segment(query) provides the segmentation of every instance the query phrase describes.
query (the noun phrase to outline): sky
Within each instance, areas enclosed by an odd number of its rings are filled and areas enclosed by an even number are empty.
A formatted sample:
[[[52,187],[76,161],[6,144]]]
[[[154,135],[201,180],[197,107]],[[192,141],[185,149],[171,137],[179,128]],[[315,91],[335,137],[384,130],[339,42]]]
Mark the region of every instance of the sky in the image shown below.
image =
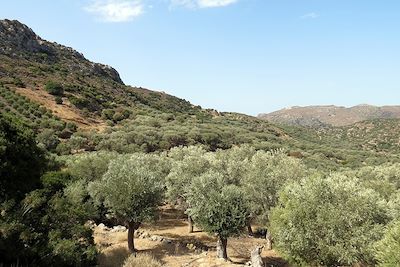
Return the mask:
[[[72,47],[81,52],[90,60],[110,65],[117,69],[126,84],[162,91],[188,100],[194,104],[223,111],[232,111],[255,115],[293,106],[320,105],[333,104],[343,106],[351,106],[359,104],[388,105],[400,104],[400,1],[395,0],[164,0],[1,0],[0,19],[17,19],[31,27],[42,38]]]

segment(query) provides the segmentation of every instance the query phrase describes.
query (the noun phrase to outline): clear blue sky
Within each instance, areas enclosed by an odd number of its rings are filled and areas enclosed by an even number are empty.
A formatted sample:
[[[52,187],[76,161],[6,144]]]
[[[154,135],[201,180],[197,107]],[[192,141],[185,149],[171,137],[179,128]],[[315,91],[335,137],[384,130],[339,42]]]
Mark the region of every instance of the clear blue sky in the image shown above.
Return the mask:
[[[0,18],[18,19],[46,39],[70,46],[85,54],[88,59],[111,65],[119,71],[125,83],[170,93],[205,107],[211,107],[223,111],[236,111],[253,115],[295,105],[332,104],[348,106],[363,103],[380,105],[389,104],[400,104],[400,1],[394,0],[170,0],[1,0]]]

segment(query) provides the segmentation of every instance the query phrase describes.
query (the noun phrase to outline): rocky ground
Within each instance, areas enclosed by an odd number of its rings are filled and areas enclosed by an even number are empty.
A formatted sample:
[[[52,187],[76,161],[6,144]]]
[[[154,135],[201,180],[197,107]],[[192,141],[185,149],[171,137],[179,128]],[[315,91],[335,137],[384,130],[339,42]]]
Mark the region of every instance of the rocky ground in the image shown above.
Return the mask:
[[[255,247],[264,245],[266,240],[245,236],[231,238],[228,242],[228,255],[231,260],[227,262],[216,259],[215,254],[216,239],[198,229],[192,234],[188,234],[188,225],[183,213],[170,208],[164,208],[160,216],[160,220],[156,223],[152,225],[145,225],[138,230],[135,234],[135,245],[140,253],[149,253],[153,255],[162,262],[165,266],[174,267],[206,267],[219,266],[223,267],[238,266],[249,266],[251,252]],[[100,224],[95,227],[95,241],[100,250],[99,265],[101,267],[121,266],[123,262],[128,255],[127,242],[127,232],[124,226],[108,227],[103,224]],[[272,267],[286,267],[288,264],[273,251],[263,251],[262,255],[265,266]]]

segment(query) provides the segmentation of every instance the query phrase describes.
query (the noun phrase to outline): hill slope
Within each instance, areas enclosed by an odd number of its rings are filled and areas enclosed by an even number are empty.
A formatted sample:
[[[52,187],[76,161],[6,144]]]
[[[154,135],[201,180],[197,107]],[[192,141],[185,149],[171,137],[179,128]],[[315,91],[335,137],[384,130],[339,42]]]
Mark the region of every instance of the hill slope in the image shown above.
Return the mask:
[[[381,119],[400,118],[400,106],[386,106],[380,107],[368,105],[360,105],[348,108],[335,106],[317,106],[295,107],[284,109],[266,114],[260,114],[258,117],[275,123],[284,124],[306,126],[322,126],[326,125],[337,126],[344,126],[353,124],[361,121],[375,119]]]
[[[83,113],[82,120],[86,117],[100,118],[102,110],[132,107],[149,108],[154,108],[164,111],[195,112],[200,109],[192,105],[187,101],[159,92],[124,85],[117,71],[109,66],[89,61],[80,53],[71,48],[44,40],[38,36],[27,26],[17,21],[0,20],[0,83],[15,88],[27,87],[32,92],[17,91],[30,98],[48,105],[51,98],[43,89],[48,81],[55,81],[61,84],[64,90],[63,100],[65,100],[67,107],[71,107],[77,113]],[[55,111],[50,104],[49,108]],[[59,113],[63,115],[62,108]]]
[[[226,149],[236,145],[249,144],[256,148],[265,150],[282,149],[292,156],[303,158],[305,163],[310,166],[326,170],[363,165],[367,160],[371,164],[378,164],[384,161],[400,161],[397,155],[397,147],[389,145],[384,151],[347,144],[353,141],[335,137],[336,129],[328,131],[325,138],[313,129],[298,127],[276,126],[265,120],[237,113],[221,113],[214,110],[205,110],[182,99],[163,93],[126,85],[122,82],[117,71],[105,65],[91,62],[78,52],[72,49],[55,43],[51,43],[39,37],[29,28],[18,21],[0,20],[0,110],[2,115],[7,114],[18,118],[30,126],[37,133],[37,141],[44,149],[60,155],[90,151],[106,150],[124,153],[164,151],[176,146],[202,145],[209,150]]]
[[[73,141],[70,149],[60,148],[60,151],[108,149],[124,152],[164,150],[177,145],[204,144],[211,149],[231,147],[231,145],[256,140],[269,143],[273,146],[277,146],[285,139],[279,137],[285,135],[280,129],[270,124],[245,115],[229,113],[220,113],[214,110],[205,110],[182,99],[160,92],[125,85],[116,70],[106,65],[91,62],[78,52],[71,48],[47,41],[38,36],[27,26],[15,20],[0,20],[0,110],[23,119],[39,133],[59,137],[62,145],[71,137],[72,132],[66,133],[67,125],[78,132],[72,136]],[[49,88],[49,83],[52,87],[61,88],[59,92],[52,92]],[[57,127],[53,127],[54,121],[58,122]]]

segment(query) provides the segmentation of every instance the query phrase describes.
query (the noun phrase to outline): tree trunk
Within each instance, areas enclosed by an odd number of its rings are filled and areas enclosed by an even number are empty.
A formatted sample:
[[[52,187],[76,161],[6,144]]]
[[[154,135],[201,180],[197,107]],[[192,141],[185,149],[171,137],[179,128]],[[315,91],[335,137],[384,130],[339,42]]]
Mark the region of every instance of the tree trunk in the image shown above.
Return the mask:
[[[131,254],[135,254],[134,239],[134,233],[135,231],[133,223],[128,223],[128,248]]]
[[[227,239],[220,236],[218,236],[217,247],[217,258],[224,259],[224,260],[228,260],[227,251]]]
[[[254,234],[251,226],[251,222],[250,219],[247,223],[247,227],[248,233],[249,236],[253,236]]]
[[[266,237],[266,242],[267,240],[265,248],[268,250],[272,250],[272,237],[269,231],[270,230],[267,230]]]
[[[141,223],[129,222],[128,225],[128,248],[130,253],[135,254],[136,252],[135,246],[134,243],[134,232],[139,228],[140,224]]]
[[[189,214],[188,216],[188,220],[189,228],[188,226],[189,232],[189,233],[193,233],[194,231],[194,226],[192,218]]]

